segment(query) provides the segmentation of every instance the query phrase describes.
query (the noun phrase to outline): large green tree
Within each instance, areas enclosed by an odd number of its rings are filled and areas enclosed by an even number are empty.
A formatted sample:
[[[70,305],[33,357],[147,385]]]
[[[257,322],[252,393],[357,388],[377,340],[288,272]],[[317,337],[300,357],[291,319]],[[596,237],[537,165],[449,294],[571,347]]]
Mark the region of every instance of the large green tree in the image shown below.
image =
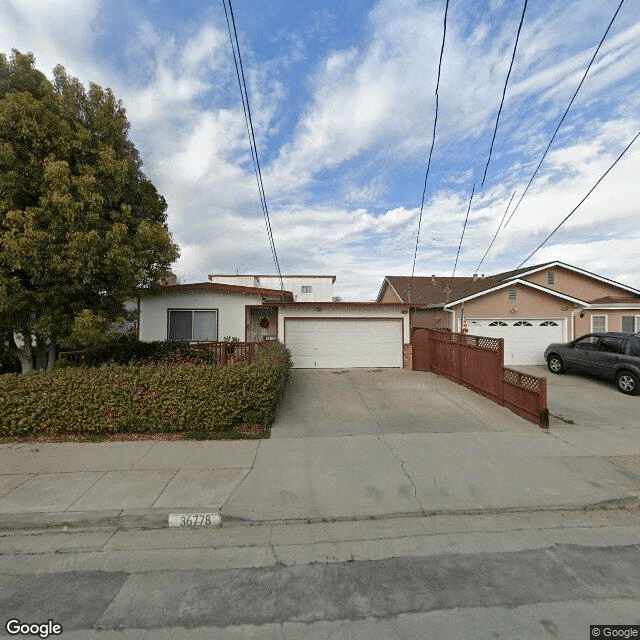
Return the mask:
[[[23,373],[35,367],[52,368],[57,347],[66,344],[90,325],[101,326],[124,316],[124,301],[135,296],[141,288],[153,288],[167,273],[170,265],[178,256],[178,247],[173,242],[166,223],[166,202],[143,173],[140,155],[128,136],[130,126],[123,106],[110,91],[92,83],[87,89],[60,66],[55,68],[53,82],[35,68],[35,57],[14,50],[10,58],[0,54],[0,338],[21,361]]]

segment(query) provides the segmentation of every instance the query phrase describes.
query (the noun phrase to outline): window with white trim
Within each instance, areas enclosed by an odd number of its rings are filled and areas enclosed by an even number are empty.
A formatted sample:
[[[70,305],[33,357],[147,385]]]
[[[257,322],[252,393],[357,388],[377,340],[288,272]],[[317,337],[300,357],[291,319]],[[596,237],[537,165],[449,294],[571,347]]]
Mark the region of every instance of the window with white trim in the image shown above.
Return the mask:
[[[594,333],[607,332],[608,319],[608,315],[592,315],[591,318],[591,332]]]
[[[492,321],[494,322],[490,322],[488,326],[508,326],[506,322],[500,321]]]
[[[640,316],[622,316],[622,332],[627,333],[635,333],[640,332]]]
[[[546,327],[547,326],[559,326],[557,322],[549,320],[541,323],[540,326]]]
[[[199,341],[217,341],[217,310],[173,309],[168,310],[168,340],[174,340]]]
[[[517,290],[515,289],[510,289],[508,293],[508,298],[510,301],[514,301],[517,300]]]
[[[555,284],[555,274],[553,271],[549,271],[547,274],[547,284],[551,285]]]
[[[527,321],[518,321],[514,323],[514,326],[525,326],[529,327],[533,326],[532,323],[531,323]]]
[[[311,294],[312,292],[312,286],[310,285],[302,285],[301,288],[301,293],[304,294]]]

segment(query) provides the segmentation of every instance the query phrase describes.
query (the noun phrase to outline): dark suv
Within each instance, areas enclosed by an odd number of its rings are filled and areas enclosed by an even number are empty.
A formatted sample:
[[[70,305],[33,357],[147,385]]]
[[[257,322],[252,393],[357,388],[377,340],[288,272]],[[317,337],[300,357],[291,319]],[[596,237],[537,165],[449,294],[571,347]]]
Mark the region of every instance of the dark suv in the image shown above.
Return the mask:
[[[626,394],[637,395],[640,391],[640,334],[607,332],[588,334],[565,344],[550,344],[545,351],[545,359],[551,372],[558,374],[570,369],[613,380],[620,391]]]

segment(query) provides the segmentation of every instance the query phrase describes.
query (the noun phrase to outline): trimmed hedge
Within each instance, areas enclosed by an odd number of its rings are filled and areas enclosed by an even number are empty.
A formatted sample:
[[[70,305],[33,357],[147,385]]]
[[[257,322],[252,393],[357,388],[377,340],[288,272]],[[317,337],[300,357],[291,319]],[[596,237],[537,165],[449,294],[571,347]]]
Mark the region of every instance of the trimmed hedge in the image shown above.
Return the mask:
[[[123,336],[116,340],[102,345],[86,347],[83,351],[83,361],[86,366],[99,366],[103,364],[112,363],[127,365],[132,364],[165,362],[200,363],[215,364],[215,355],[204,345],[194,344],[184,341],[161,341],[143,342],[132,336]]]
[[[258,363],[213,367],[201,364],[169,364],[130,366],[111,364],[95,367],[69,367],[49,372],[36,372],[26,375],[8,374],[0,377],[0,437],[5,438],[38,435],[85,434],[182,432],[214,437],[244,422],[259,423],[266,428],[271,426],[290,377],[291,357],[287,349],[278,343],[259,348]]]

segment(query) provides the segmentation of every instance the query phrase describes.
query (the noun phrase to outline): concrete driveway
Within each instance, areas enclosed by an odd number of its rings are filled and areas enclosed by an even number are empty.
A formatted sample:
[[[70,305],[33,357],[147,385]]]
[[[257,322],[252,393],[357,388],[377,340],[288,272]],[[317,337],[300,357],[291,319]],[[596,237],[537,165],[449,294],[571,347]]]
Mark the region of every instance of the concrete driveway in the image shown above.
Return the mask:
[[[589,427],[636,429],[640,430],[640,396],[628,396],[618,391],[613,382],[574,373],[552,374],[546,366],[517,366],[513,368],[538,377],[547,377],[548,405],[550,413],[550,424],[552,428],[564,425],[576,424]]]
[[[335,370],[299,369],[293,371],[292,380],[272,430],[272,438],[343,436],[354,435],[377,435],[381,433],[443,433],[526,430],[537,427],[507,410],[461,386],[430,373],[409,371],[398,369],[357,369]]]

